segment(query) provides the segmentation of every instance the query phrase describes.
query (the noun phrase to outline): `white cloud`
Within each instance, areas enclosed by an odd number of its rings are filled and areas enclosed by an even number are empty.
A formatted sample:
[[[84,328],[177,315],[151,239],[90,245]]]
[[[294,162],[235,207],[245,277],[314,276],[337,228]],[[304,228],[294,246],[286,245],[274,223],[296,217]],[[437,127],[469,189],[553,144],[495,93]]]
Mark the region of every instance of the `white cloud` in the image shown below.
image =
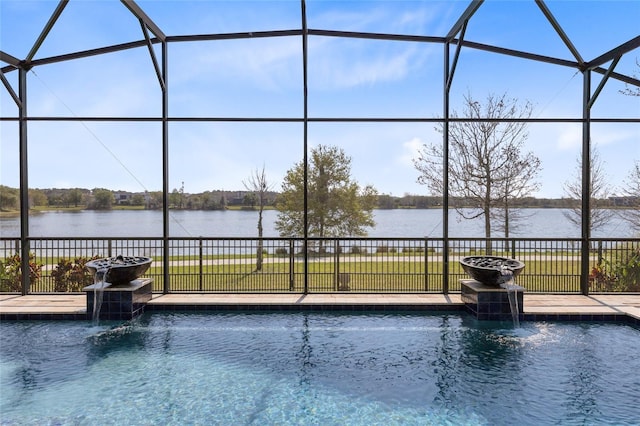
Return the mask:
[[[396,158],[396,163],[403,166],[409,166],[413,167],[413,160],[418,157],[419,151],[422,147],[424,143],[421,138],[417,137],[413,137],[411,140],[407,141],[402,144],[402,153]]]
[[[258,87],[262,90],[276,91],[293,86],[300,86],[302,82],[302,64],[301,41],[300,37],[285,37],[268,40],[264,39],[208,42],[209,44],[195,43],[190,46],[180,46],[171,53],[171,63],[191,63],[190,67],[181,67],[172,69],[171,82],[192,84],[201,81],[226,79],[234,83],[240,82]]]
[[[398,44],[367,40],[349,40],[314,38],[309,42],[309,87],[326,90],[343,89],[402,80],[413,70],[422,67],[430,51],[423,46],[407,44]]]
[[[637,138],[637,134],[630,130],[619,128],[612,128],[609,126],[604,127],[600,126],[592,126],[591,133],[591,140],[594,145],[601,146],[619,143],[631,140]],[[582,126],[571,125],[563,127],[557,138],[557,148],[563,151],[580,149],[582,142]]]
[[[582,140],[582,131],[580,127],[574,126],[568,126],[563,128],[559,135],[557,139],[557,148],[563,151],[576,149],[581,146]]]
[[[29,74],[30,81],[29,90],[29,109],[31,115],[82,116],[135,116],[156,115],[160,113],[161,91],[147,52],[138,50],[68,62],[41,67]]]
[[[606,145],[613,144],[626,141],[631,140],[638,137],[638,132],[627,131],[620,128],[614,129],[608,127],[606,128],[600,128],[596,127],[591,130],[591,138],[593,142],[599,145]]]

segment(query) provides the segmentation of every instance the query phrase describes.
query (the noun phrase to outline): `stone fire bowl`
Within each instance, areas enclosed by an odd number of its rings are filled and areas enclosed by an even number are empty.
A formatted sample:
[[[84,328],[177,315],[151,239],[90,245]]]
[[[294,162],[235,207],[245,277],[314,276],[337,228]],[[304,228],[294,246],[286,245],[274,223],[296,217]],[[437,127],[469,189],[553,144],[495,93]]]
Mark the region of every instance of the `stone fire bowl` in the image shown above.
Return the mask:
[[[104,281],[113,284],[111,285],[127,284],[143,275],[148,269],[152,263],[152,259],[147,257],[117,256],[112,258],[108,258],[96,259],[88,262],[84,265],[94,276],[101,270],[107,270]]]
[[[502,274],[502,269],[505,268],[512,272],[512,277],[515,278],[521,273],[525,266],[523,262],[510,258],[494,256],[468,256],[459,261],[465,272],[475,280],[489,286],[499,287],[502,284],[507,281],[507,276]]]

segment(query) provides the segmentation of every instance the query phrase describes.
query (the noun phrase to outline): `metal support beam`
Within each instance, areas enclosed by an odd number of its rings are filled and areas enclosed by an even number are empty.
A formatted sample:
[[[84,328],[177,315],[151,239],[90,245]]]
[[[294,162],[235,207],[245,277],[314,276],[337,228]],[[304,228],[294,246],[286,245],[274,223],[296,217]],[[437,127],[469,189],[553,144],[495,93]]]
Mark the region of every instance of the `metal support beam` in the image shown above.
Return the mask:
[[[19,108],[19,174],[20,186],[19,190],[20,206],[20,227],[21,254],[22,287],[21,292],[24,296],[29,293],[30,283],[30,267],[29,256],[30,252],[29,231],[29,210],[28,187],[28,168],[27,109],[27,69],[19,69],[19,97],[21,101],[21,105]]]
[[[43,30],[34,44],[27,56],[24,62],[28,63],[32,60],[58,19],[68,2],[68,0],[60,0],[56,8],[46,24]]]
[[[0,51],[0,61],[2,61],[11,65],[15,68],[12,69],[14,70],[21,66],[21,61],[13,56],[1,50]]]
[[[137,18],[143,22],[160,41],[165,42],[166,40],[166,36],[164,33],[144,11],[132,0],[120,0]]]
[[[81,51],[34,60],[30,61],[27,68],[32,68],[36,66],[62,62],[99,55],[136,48],[144,46],[146,41],[142,40],[137,41],[114,45],[101,48],[85,50],[86,51]],[[12,71],[16,68],[12,66],[13,67],[3,67],[1,71],[5,72]],[[19,67],[25,67],[24,63],[20,62]]]
[[[610,72],[609,78],[611,78],[633,86],[640,87],[640,80],[632,77],[614,72]],[[593,71],[603,75],[607,73],[609,69],[605,69],[600,67],[597,67],[592,70]]]
[[[590,108],[589,104],[591,87],[591,71],[585,70],[583,73],[583,114],[582,137],[582,159],[581,163],[582,185],[581,216],[581,275],[580,279],[581,289],[581,293],[585,296],[589,294],[589,263],[591,226],[590,222],[591,194],[591,172],[590,121]]]
[[[0,71],[0,79],[8,92],[13,99],[19,109],[20,108],[22,107],[22,102],[20,98],[15,92],[11,86],[9,82],[2,71]]]
[[[168,88],[165,84],[162,88],[162,172],[163,202],[163,293],[166,294],[170,291],[170,272],[169,221],[169,149],[168,106]],[[166,41],[162,43],[162,79],[166,84],[168,76],[168,45]]]
[[[551,12],[547,7],[543,0],[536,0],[536,3],[543,13],[556,32],[570,51],[576,60],[577,60],[580,67],[583,67],[585,62],[575,46],[573,44],[570,39],[564,31]]]
[[[448,33],[446,37],[446,42],[451,42],[460,31],[463,27],[482,4],[484,0],[472,0],[472,1],[456,22],[452,27]]]
[[[640,47],[640,36],[638,36],[626,42],[585,64],[586,69],[592,70],[593,69],[600,66],[637,48]]]
[[[454,57],[453,63],[450,68],[448,78],[445,83],[446,85],[446,91],[450,91],[451,86],[453,78],[457,65],[462,45],[462,41],[464,40],[464,36],[466,32],[467,24],[466,20],[462,27],[461,34],[459,38],[459,41],[457,45],[456,50]],[[448,68],[448,63],[447,66]]]
[[[577,62],[573,61],[541,55],[522,51],[495,46],[469,41],[457,41],[467,47],[484,51],[496,53],[540,62],[547,63],[579,69],[579,65]],[[454,39],[452,42],[456,42]]]
[[[304,229],[303,233],[304,259],[304,294],[308,294],[308,271],[309,267],[308,250],[308,181],[308,88],[308,32],[306,12],[306,4],[305,0],[301,0],[302,45],[303,65],[303,174],[304,178],[303,187],[304,192],[303,207],[303,225]]]
[[[397,34],[379,33],[363,32],[345,31],[318,29],[307,29],[307,35],[346,38],[350,38],[370,40],[404,41],[409,42],[442,43],[443,43],[447,40],[443,37],[418,35]],[[284,30],[279,32],[284,33]]]
[[[450,93],[450,74],[449,67],[450,45],[448,42],[444,44],[444,76],[443,80],[444,84],[443,99],[443,191],[442,195],[443,199],[443,210],[442,215],[443,231],[443,293],[448,295],[449,289],[449,195],[449,134],[449,113],[450,107],[449,103]]]
[[[594,92],[590,97],[588,105],[589,109],[592,107],[600,93],[604,87],[610,76],[613,71],[618,63],[621,57],[617,57],[612,63],[609,68],[604,75],[600,83]]]
[[[164,80],[163,75],[158,64],[151,40],[149,36],[147,27],[141,19],[140,21],[141,28],[145,38],[154,68],[157,77],[160,85],[163,92],[166,91],[166,85]],[[163,42],[163,45],[167,42]]]

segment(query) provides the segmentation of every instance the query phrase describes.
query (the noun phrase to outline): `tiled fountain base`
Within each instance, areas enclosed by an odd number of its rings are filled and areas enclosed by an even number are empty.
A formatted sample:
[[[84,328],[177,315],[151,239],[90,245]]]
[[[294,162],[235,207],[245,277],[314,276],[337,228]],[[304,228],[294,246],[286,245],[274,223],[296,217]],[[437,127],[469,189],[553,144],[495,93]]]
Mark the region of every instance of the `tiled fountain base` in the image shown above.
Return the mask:
[[[132,319],[143,313],[147,302],[151,301],[152,295],[153,279],[147,278],[141,278],[124,285],[110,285],[103,290],[103,295],[99,318],[101,320],[127,320]],[[96,284],[83,288],[86,293],[87,311],[87,318],[92,320],[94,308],[94,296]]]
[[[512,314],[508,291],[504,288],[487,286],[477,281],[470,279],[460,280],[461,288],[461,297],[462,301],[465,305],[466,310],[480,320],[496,320],[501,321],[512,320]],[[520,286],[514,286],[517,291],[517,300],[519,311],[519,319],[523,320],[523,312],[524,308],[523,303],[524,288]]]

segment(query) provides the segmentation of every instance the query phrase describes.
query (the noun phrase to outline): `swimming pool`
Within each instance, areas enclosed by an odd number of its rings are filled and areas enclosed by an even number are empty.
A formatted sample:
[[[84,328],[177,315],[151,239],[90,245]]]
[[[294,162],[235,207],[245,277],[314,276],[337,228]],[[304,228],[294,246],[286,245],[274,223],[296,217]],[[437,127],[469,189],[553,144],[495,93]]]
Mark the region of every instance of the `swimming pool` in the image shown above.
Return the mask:
[[[510,323],[480,322],[466,315],[302,313],[152,313],[126,323],[102,323],[99,327],[86,322],[5,322],[0,325],[0,424],[33,424],[79,425],[224,424],[410,425],[415,424],[494,425],[509,424],[637,424],[640,414],[637,398],[640,387],[640,330],[627,325],[598,323],[524,323],[516,330]]]

